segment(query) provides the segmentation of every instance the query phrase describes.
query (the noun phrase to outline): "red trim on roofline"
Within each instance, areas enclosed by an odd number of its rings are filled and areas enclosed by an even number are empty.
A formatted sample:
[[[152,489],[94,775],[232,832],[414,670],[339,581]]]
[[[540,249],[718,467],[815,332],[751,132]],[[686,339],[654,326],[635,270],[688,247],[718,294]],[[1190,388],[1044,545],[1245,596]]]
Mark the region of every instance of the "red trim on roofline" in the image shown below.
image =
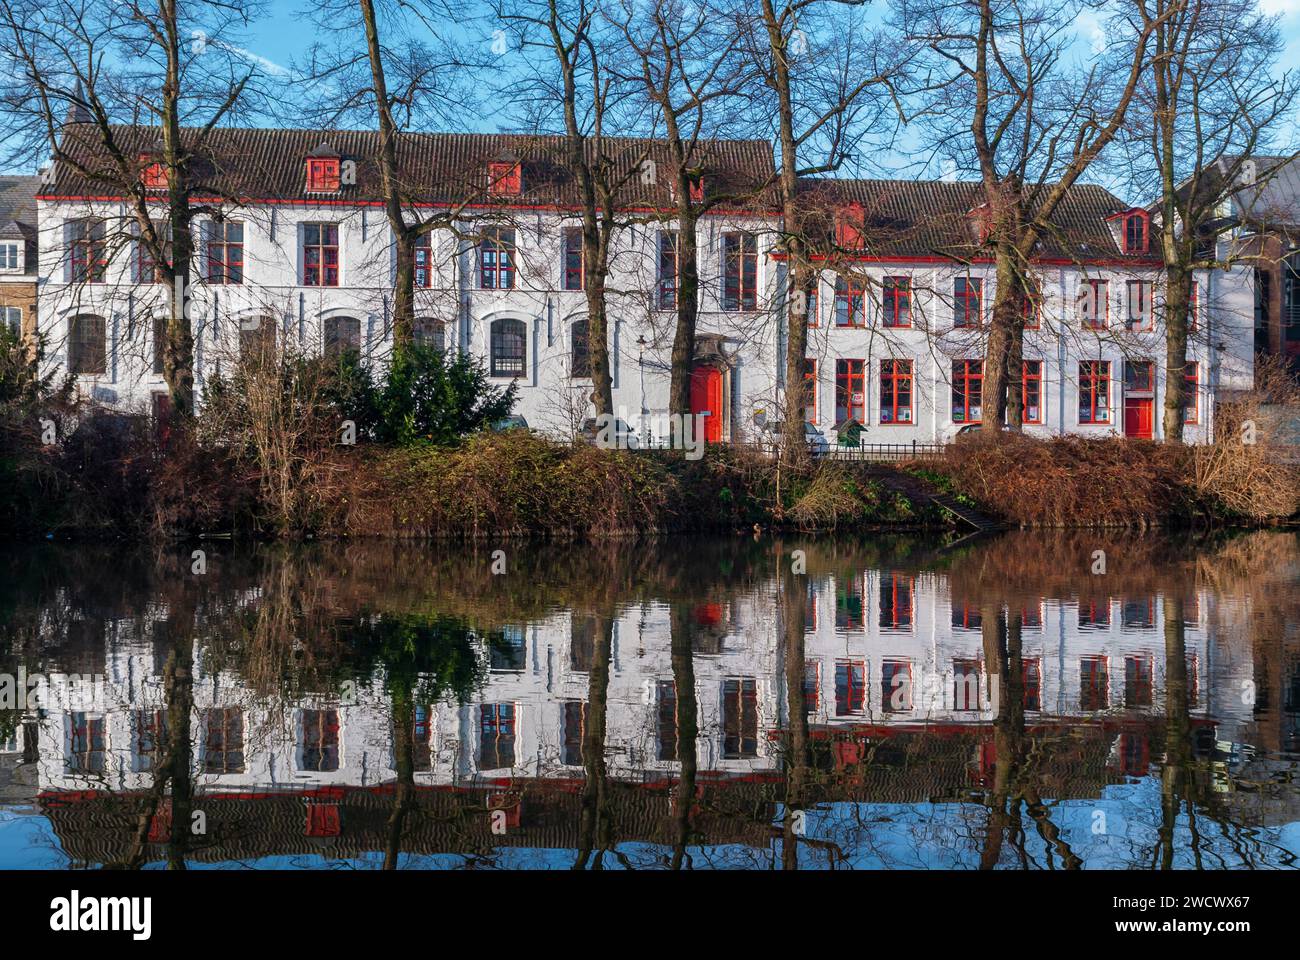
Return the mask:
[[[967,263],[978,264],[995,264],[995,258],[982,256],[963,259],[930,255],[906,256],[884,256],[858,255],[839,259],[856,262],[890,264],[905,264],[909,263],[959,265]],[[1150,258],[1087,258],[1073,259],[1061,257],[1031,258],[1032,263],[1053,266],[1074,266],[1085,265],[1108,266],[1163,266],[1162,260]],[[768,254],[771,259],[781,261],[788,259],[787,254],[773,252]],[[831,258],[821,255],[809,257],[810,262],[823,262]]]
[[[299,198],[272,199],[264,198],[241,198],[235,202],[235,206],[243,207],[262,205],[314,206],[385,207],[385,200],[366,200]],[[555,204],[519,204],[486,203],[465,205],[464,210],[503,210],[529,212],[580,212],[583,208],[578,205],[566,206]],[[120,196],[72,196],[37,194],[34,200],[50,202],[125,202],[128,198]],[[780,218],[780,212],[725,208],[715,208],[704,216],[749,216],[761,218]],[[676,208],[629,207],[618,207],[619,212],[676,215]],[[455,205],[447,202],[416,202],[408,205],[413,208],[440,209]],[[195,197],[190,201],[196,204],[224,202],[220,197]],[[163,204],[167,199],[163,197],[147,197],[147,202]]]

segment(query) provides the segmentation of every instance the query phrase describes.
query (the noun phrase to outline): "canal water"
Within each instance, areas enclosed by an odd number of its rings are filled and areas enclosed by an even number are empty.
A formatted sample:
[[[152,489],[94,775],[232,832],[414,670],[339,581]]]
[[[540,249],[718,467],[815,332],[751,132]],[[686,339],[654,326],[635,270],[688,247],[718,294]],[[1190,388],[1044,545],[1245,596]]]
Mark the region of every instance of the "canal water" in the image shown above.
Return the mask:
[[[0,552],[0,868],[272,868],[945,869],[1294,869],[1300,849],[1300,537],[1284,532],[1168,537],[1030,531],[947,543],[932,537],[671,539],[581,546],[536,543],[239,545],[220,541],[150,550],[113,545],[14,547]]]

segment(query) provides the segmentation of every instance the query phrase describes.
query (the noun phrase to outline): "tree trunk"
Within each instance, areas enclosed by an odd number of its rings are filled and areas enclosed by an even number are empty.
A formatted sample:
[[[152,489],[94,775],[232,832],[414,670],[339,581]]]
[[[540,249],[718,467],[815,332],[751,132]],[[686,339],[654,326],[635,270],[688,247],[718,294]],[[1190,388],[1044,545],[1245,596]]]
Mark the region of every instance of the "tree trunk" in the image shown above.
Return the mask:
[[[680,779],[676,788],[673,810],[676,824],[676,835],[671,864],[673,870],[680,870],[683,865],[685,850],[691,835],[691,822],[695,799],[698,761],[697,752],[698,725],[692,638],[689,609],[684,604],[675,604],[671,610],[670,629],[671,663],[675,691],[677,760],[680,764]]]
[[[787,710],[785,743],[786,789],[782,830],[782,865],[785,870],[798,870],[799,839],[804,830],[796,826],[804,822],[809,764],[809,729],[804,690],[807,577],[794,574],[790,565],[789,552],[783,549],[778,554],[778,562],[781,566],[781,617],[783,637]]]
[[[191,259],[193,250],[189,204],[188,171],[183,160],[180,120],[180,38],[175,0],[159,0],[160,26],[166,37],[167,70],[162,95],[162,118],[163,162],[167,168],[171,245],[170,268],[163,268],[170,287],[170,302],[163,367],[174,417],[187,418],[194,413],[194,341],[188,309]],[[162,238],[158,238],[159,255],[166,249]],[[158,255],[155,262],[165,264],[167,257]]]
[[[379,165],[385,200],[385,213],[395,240],[396,268],[392,323],[394,355],[409,346],[413,339],[414,321],[414,252],[415,230],[405,222],[399,185],[399,174],[396,148],[397,132],[390,108],[386,87],[386,77],[378,34],[377,21],[372,0],[359,0],[363,21],[380,137]]]
[[[762,0],[762,13],[773,59],[773,81],[776,91],[781,158],[779,182],[784,230],[781,246],[787,257],[787,278],[785,300],[787,335],[785,401],[782,426],[782,458],[788,465],[806,461],[808,450],[803,426],[806,397],[803,374],[807,347],[807,310],[799,311],[797,292],[806,292],[808,288],[808,267],[798,214],[796,195],[798,181],[797,152],[787,41],[771,0]]]
[[[1184,439],[1184,405],[1186,392],[1187,350],[1189,331],[1190,285],[1193,280],[1191,273],[1183,264],[1175,262],[1166,264],[1167,287],[1165,316],[1166,336],[1166,373],[1163,406],[1163,435],[1168,442],[1182,443]]]
[[[698,309],[699,282],[697,256],[696,217],[692,209],[689,197],[690,184],[683,170],[678,178],[677,189],[682,195],[678,203],[676,325],[672,351],[669,413],[685,417],[691,413],[691,381],[694,363]]]

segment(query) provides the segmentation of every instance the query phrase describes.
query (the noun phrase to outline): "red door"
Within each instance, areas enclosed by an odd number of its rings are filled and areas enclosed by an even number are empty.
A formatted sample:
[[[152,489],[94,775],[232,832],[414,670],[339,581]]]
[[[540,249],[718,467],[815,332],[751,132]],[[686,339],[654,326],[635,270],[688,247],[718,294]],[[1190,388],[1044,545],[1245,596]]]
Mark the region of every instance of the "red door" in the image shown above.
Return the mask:
[[[1140,438],[1151,438],[1153,434],[1153,398],[1147,397],[1126,397],[1124,411],[1124,431],[1126,436]]]
[[[700,367],[693,370],[691,384],[691,414],[708,414],[704,419],[704,439],[710,443],[720,443],[722,439],[722,375],[719,369],[707,367]]]

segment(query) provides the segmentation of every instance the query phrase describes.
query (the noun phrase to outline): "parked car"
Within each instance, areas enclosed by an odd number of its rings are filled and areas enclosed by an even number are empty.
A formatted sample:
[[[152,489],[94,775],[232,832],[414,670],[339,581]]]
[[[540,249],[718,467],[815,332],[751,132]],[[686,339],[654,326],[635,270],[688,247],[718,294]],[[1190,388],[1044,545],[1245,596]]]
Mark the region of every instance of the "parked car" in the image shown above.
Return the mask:
[[[615,440],[619,448],[636,448],[639,444],[639,440],[634,429],[620,418],[616,418],[613,430]],[[578,434],[579,438],[593,444],[597,442],[602,431],[598,424],[597,418],[593,417],[584,420]]]
[[[503,432],[513,430],[529,430],[529,426],[524,416],[512,415],[501,419],[491,424],[491,430],[495,432]]]
[[[978,423],[970,423],[962,426],[957,430],[954,436],[957,437],[976,435],[982,430],[984,424]],[[1007,425],[1004,422],[999,429],[1004,431],[1008,429]]]

